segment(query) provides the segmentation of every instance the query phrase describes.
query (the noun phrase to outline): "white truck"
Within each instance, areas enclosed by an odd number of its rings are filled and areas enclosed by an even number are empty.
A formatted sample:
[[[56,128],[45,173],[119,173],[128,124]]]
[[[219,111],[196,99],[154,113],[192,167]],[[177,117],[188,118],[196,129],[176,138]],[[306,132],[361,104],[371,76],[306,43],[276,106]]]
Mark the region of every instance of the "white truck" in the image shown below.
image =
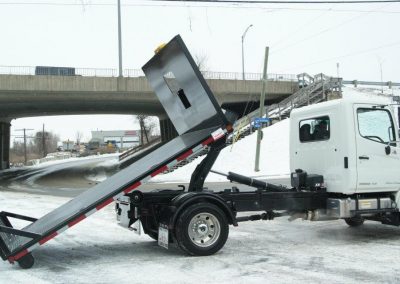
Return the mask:
[[[190,255],[210,255],[217,252],[224,246],[229,234],[229,225],[237,226],[239,222],[257,220],[271,220],[277,217],[301,218],[313,221],[343,219],[351,226],[359,226],[367,219],[390,225],[400,226],[400,192],[398,132],[390,106],[379,103],[344,100],[330,101],[293,110],[290,116],[290,143],[291,187],[271,184],[230,172],[226,176],[228,180],[249,186],[256,189],[239,190],[236,186],[222,190],[205,189],[204,182],[221,150],[227,146],[227,142],[233,130],[234,114],[223,112],[180,37],[176,36],[155,55],[143,68],[149,82],[179,134],[176,138],[149,152],[137,161],[106,180],[38,219],[4,211],[0,212],[0,256],[11,263],[18,262],[22,268],[30,268],[34,265],[33,251],[47,242],[106,206],[114,202],[120,225],[136,231],[143,227],[144,233],[157,240],[160,245],[167,248],[172,242]],[[207,154],[193,173],[188,187],[151,191],[141,190],[141,186],[154,176],[172,169],[203,154]],[[10,219],[21,219],[32,223],[21,229],[16,229]]]
[[[341,99],[309,106],[293,110],[290,119],[290,166],[292,171],[299,169],[322,175],[328,195],[326,208],[312,213],[311,220],[316,220],[324,215],[330,218],[343,218],[350,226],[361,225],[365,219],[380,221],[386,224],[399,225],[398,205],[400,201],[400,156],[397,139],[398,132],[391,106],[382,104],[381,102],[361,101]]]
[[[219,150],[212,147],[206,158],[198,166],[192,177],[188,191],[165,191],[141,193],[135,192],[119,200],[117,207],[118,219],[121,225],[138,231],[140,222],[145,233],[158,240],[160,245],[168,248],[168,243],[175,242],[185,251],[193,255],[206,255],[214,253],[223,246],[228,235],[228,224],[237,225],[238,222],[253,220],[270,220],[276,217],[287,216],[292,220],[298,218],[313,221],[343,219],[350,226],[361,226],[365,220],[377,221],[384,224],[400,226],[400,215],[398,205],[400,201],[400,150],[397,146],[398,129],[390,106],[379,103],[340,99],[300,108],[293,110],[290,116],[290,160],[292,188],[270,184],[233,173],[225,174],[213,171],[227,176],[228,180],[257,188],[255,191],[240,191],[235,187],[220,192],[204,191],[202,187],[205,177],[216,159]],[[237,217],[237,212],[264,211],[260,214],[241,217]]]

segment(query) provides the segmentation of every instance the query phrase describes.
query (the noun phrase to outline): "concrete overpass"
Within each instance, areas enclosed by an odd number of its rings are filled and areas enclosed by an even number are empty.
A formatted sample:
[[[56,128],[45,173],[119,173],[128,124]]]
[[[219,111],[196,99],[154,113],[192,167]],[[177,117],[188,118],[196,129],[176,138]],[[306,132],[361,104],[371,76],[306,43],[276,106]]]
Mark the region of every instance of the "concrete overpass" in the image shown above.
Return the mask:
[[[147,82],[145,76],[133,77],[122,77],[66,76],[5,75],[0,75],[0,169],[7,168],[9,163],[10,123],[12,119],[25,117],[57,115],[84,114],[144,114],[158,116],[160,120],[161,132],[167,138],[175,133],[173,127],[167,119],[161,105]],[[221,105],[226,108],[236,110],[241,109],[249,98],[256,102],[261,90],[261,80],[210,79],[206,80]],[[267,103],[271,103],[293,94],[299,88],[296,80],[281,80],[273,79],[268,82]]]
[[[161,116],[165,113],[148,83],[145,77],[122,78],[114,77],[53,76],[32,76],[10,75],[0,75],[0,116],[3,120],[23,117],[70,114],[97,114],[101,113],[124,114],[144,114]],[[207,82],[221,105],[228,105],[247,102],[249,96],[256,100],[261,90],[261,82],[254,80],[226,80],[209,79]],[[271,80],[268,84],[268,101],[275,101],[288,96],[297,90],[298,86],[297,81],[277,81]]]

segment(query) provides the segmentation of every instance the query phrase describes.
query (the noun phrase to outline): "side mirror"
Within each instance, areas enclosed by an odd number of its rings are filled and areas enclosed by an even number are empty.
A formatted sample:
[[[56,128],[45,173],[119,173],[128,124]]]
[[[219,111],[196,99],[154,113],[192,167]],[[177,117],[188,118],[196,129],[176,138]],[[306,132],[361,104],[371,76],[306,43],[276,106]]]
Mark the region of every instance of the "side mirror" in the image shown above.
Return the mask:
[[[388,145],[385,147],[385,151],[386,155],[389,155],[391,153],[391,149],[390,145]]]

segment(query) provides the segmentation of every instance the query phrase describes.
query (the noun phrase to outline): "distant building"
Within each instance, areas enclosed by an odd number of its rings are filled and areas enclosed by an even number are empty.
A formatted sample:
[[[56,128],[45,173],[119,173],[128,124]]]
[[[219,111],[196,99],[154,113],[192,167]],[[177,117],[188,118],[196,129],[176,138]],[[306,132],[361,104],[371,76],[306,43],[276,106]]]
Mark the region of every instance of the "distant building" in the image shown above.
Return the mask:
[[[89,143],[94,142],[98,143],[100,147],[101,146],[107,145],[111,143],[120,149],[125,149],[134,147],[140,145],[140,131],[136,130],[113,130],[111,131],[92,131],[92,138]]]
[[[68,151],[73,151],[75,149],[74,146],[75,145],[74,141],[73,141],[67,140],[69,141],[63,141],[62,144],[62,149],[59,150]]]

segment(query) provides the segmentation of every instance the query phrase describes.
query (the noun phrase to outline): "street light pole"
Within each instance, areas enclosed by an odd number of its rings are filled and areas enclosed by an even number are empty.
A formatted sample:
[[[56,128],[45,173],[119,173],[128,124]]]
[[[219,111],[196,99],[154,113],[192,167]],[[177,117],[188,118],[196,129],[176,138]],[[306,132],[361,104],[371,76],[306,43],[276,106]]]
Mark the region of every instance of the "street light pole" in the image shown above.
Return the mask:
[[[119,52],[119,77],[123,77],[122,62],[122,44],[121,27],[121,0],[118,0],[118,34]]]
[[[242,79],[245,80],[245,76],[244,61],[244,40],[246,35],[248,31],[253,25],[251,23],[245,30],[241,37],[242,53]]]

